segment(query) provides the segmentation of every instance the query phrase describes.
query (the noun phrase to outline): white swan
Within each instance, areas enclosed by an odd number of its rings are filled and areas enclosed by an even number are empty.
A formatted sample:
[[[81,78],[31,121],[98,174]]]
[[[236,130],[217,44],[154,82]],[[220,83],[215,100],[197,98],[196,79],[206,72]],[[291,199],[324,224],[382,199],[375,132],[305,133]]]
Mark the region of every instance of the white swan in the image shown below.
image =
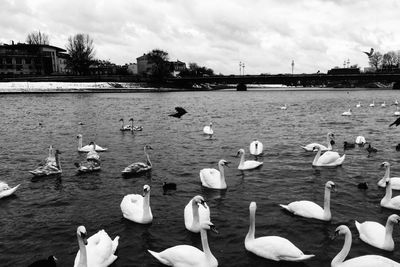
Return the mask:
[[[246,160],[245,162],[245,153],[244,149],[239,149],[237,156],[240,156],[240,162],[238,166],[238,169],[241,170],[247,170],[254,169],[262,165],[264,163],[262,162],[261,162],[253,160]]]
[[[45,160],[45,165],[50,164],[56,165],[56,161],[55,156],[53,152],[53,148],[51,144],[49,147],[49,154],[47,158]]]
[[[334,139],[334,134],[330,132],[327,135],[327,147],[323,145],[316,143],[312,143],[301,147],[306,151],[316,151],[315,147],[321,147],[322,152],[323,151],[327,151],[332,150],[332,145],[331,143]]]
[[[134,222],[142,224],[147,224],[152,222],[153,218],[150,205],[150,185],[144,185],[143,190],[143,195],[135,194],[131,194],[124,196],[124,197],[120,205],[121,210],[125,218]]]
[[[11,195],[17,190],[20,185],[20,184],[12,188],[6,183],[2,181],[0,181],[0,199],[6,197],[7,197]]]
[[[385,227],[379,223],[372,221],[368,221],[361,223],[355,221],[355,224],[360,236],[361,240],[375,247],[385,250],[390,251],[394,251],[394,243],[392,235],[394,223],[395,224],[399,223],[400,218],[397,214],[393,214],[388,217],[387,222]]]
[[[200,170],[200,178],[202,185],[203,186],[208,188],[217,189],[226,189],[227,185],[225,179],[224,170],[224,166],[228,166],[228,162],[223,159],[221,159],[218,163],[219,170],[217,170],[213,168],[207,168]]]
[[[396,110],[394,113],[394,116],[400,116],[400,113],[399,108],[397,105]]]
[[[78,142],[78,151],[81,152],[89,152],[91,149],[91,145],[88,145],[82,146],[82,134],[78,134],[77,136]],[[96,144],[95,146],[95,150],[98,152],[102,152],[107,151],[107,148],[104,148]]]
[[[381,107],[386,107],[386,105],[385,100],[381,105]]]
[[[364,136],[357,136],[355,142],[356,144],[360,145],[364,145],[366,142],[366,140]]]
[[[351,248],[352,236],[349,228],[344,225],[340,225],[342,226],[337,227],[335,231],[335,237],[339,235],[345,235],[345,240],[344,245],[342,249],[334,258],[331,263],[331,267],[378,267],[376,266],[383,267],[399,267],[400,264],[389,259],[378,255],[366,255],[354,258],[344,261],[348,254]]]
[[[147,152],[147,149],[151,149],[152,151],[152,147],[148,145],[145,145],[143,151],[144,149],[144,153],[146,156],[146,163],[138,162],[133,163],[125,168],[122,172],[124,174],[138,174],[146,172],[151,170],[152,168],[152,164],[150,160],[150,158]]]
[[[357,105],[356,103],[356,107],[358,108],[361,107],[361,103],[359,101]]]
[[[285,105],[280,107],[281,110],[287,110],[287,105],[285,103]]]
[[[350,108],[349,110],[342,113],[342,116],[351,116],[352,114],[352,112]]]
[[[317,154],[316,154],[312,164],[313,166],[322,167],[324,166],[327,167],[339,166],[343,164],[345,157],[345,153],[341,158],[338,152],[328,151],[326,151],[322,156],[321,153],[321,149],[320,147],[316,147],[318,150]]]
[[[374,100],[369,106],[371,107],[375,107]]]
[[[96,162],[100,163],[100,156],[96,151],[95,149],[96,145],[94,142],[90,142],[89,147],[90,145],[90,150],[88,152],[86,156],[86,160],[89,161],[91,160]]]
[[[214,133],[212,127],[212,123],[211,121],[209,125],[204,127],[203,130],[204,134],[210,135],[209,136],[211,139],[213,134]]]
[[[312,218],[325,221],[331,221],[330,199],[331,191],[335,191],[335,185],[332,181],[328,181],[325,185],[324,206],[323,210],[320,206],[313,202],[304,200],[302,201],[298,201],[292,202],[288,205],[284,205],[280,204],[281,207],[296,215],[308,218]]]
[[[394,105],[398,106],[397,105],[399,104],[397,100],[397,98],[394,103]]]
[[[185,228],[190,231],[194,233],[196,233],[200,232],[201,224],[202,222],[211,221],[210,218],[210,210],[203,197],[199,195],[198,195],[194,197],[193,197],[185,207],[184,210],[184,220]]]
[[[386,190],[385,195],[382,199],[380,203],[381,206],[387,208],[391,209],[400,210],[400,196],[395,196],[397,197],[392,198],[391,179],[387,178],[386,181]]]
[[[218,267],[218,261],[211,252],[208,242],[207,235],[207,231],[214,225],[209,221],[201,224],[201,228],[200,232],[203,251],[202,251],[195,247],[188,245],[178,245],[167,249],[163,251],[158,253],[150,250],[147,251],[160,262],[165,265],[179,267]]]
[[[314,257],[314,255],[306,255],[298,248],[295,245],[285,238],[277,236],[266,236],[255,238],[255,224],[256,202],[251,202],[249,206],[250,216],[250,223],[249,230],[246,236],[245,241],[245,246],[246,250],[251,252],[261,257],[272,260],[277,261],[303,261],[308,259]]]
[[[131,124],[125,125],[124,124],[124,120],[122,117],[119,121],[121,122],[121,126],[120,131],[132,131],[133,127],[133,118],[131,118],[130,117],[129,122],[131,122]]]
[[[61,174],[62,172],[59,156],[59,154],[61,154],[59,150],[56,150],[55,152],[55,156],[56,164],[50,163],[43,166],[41,166],[37,167],[34,171],[28,171],[35,176],[39,177],[43,176],[47,176]]]
[[[251,155],[258,156],[261,154],[262,154],[263,150],[263,145],[260,141],[256,140],[254,140],[254,141],[250,143],[250,145],[249,150]]]
[[[379,187],[386,187],[386,181],[389,177],[390,179],[390,181],[392,190],[400,190],[400,177],[390,177],[390,163],[388,162],[383,162],[380,166],[385,168],[385,173],[383,177],[377,183]]]
[[[79,226],[77,229],[77,237],[79,246],[79,250],[75,258],[74,267],[90,267],[94,266],[99,267],[105,267],[110,265],[118,258],[114,254],[117,248],[118,244],[119,236],[116,236],[113,241],[106,232],[102,230],[88,238],[86,238],[87,234],[86,230],[84,226]]]

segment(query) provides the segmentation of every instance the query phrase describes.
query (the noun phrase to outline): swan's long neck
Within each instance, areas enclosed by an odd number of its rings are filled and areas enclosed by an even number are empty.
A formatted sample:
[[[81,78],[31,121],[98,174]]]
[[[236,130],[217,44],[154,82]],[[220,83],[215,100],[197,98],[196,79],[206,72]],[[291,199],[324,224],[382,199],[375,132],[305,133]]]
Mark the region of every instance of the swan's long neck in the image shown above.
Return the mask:
[[[324,203],[324,212],[323,217],[329,219],[331,218],[330,203],[330,198],[331,192],[329,188],[325,188]]]
[[[131,128],[133,131],[133,120],[131,120]]]
[[[78,149],[81,149],[82,147],[82,137],[79,137],[78,140]]]
[[[143,203],[143,216],[144,218],[148,218],[150,215],[150,192],[149,192],[144,196]]]
[[[52,145],[50,145],[49,150],[49,157],[48,155],[49,158],[53,157],[53,149]]]
[[[393,227],[394,225],[392,221],[388,218],[385,228],[385,234],[384,245],[388,246],[389,245],[392,243],[393,243],[392,233],[393,231]]]
[[[56,166],[61,172],[61,166],[59,156],[57,152],[56,152],[55,156]]]
[[[319,158],[320,158],[321,154],[321,150],[319,147],[317,154],[315,156],[313,161],[313,165],[316,165]]]
[[[332,261],[331,264],[332,267],[334,267],[338,266],[344,261],[348,254],[350,250],[352,242],[352,236],[350,230],[347,230],[345,234],[345,241],[342,249],[335,257]]]
[[[245,152],[241,153],[241,157],[239,165],[243,166],[245,161],[245,157],[244,153]]]
[[[87,252],[86,247],[83,241],[81,236],[78,234],[77,233],[79,247],[80,255],[79,262],[77,267],[87,267]]]
[[[144,152],[146,156],[147,160],[147,164],[148,166],[152,166],[152,164],[150,160],[150,158],[147,152],[147,150],[148,149],[144,148]]]
[[[390,166],[387,166],[385,172],[383,179],[385,179],[384,181],[386,181],[386,178],[389,178],[390,176]]]
[[[332,149],[331,140],[329,135],[327,135],[327,146],[328,150],[331,150]]]
[[[124,129],[124,122],[125,121],[121,120],[121,129]]]
[[[250,213],[250,219],[249,230],[246,236],[245,241],[245,242],[248,241],[254,240],[255,236],[255,211],[251,210]]]
[[[225,185],[226,183],[224,173],[224,168],[222,164],[218,164],[219,166],[220,175],[221,185]]]
[[[384,202],[388,202],[390,201],[392,197],[392,192],[391,185],[390,183],[386,185],[386,190],[385,195],[381,202],[383,201]]]
[[[196,224],[200,224],[199,211],[199,207],[196,201],[193,200],[192,203],[192,213],[193,217],[192,226],[195,226]]]
[[[212,261],[212,260],[214,257],[209,247],[207,235],[207,231],[206,230],[202,228],[200,231],[202,245],[203,251],[205,254],[207,260],[210,264]]]

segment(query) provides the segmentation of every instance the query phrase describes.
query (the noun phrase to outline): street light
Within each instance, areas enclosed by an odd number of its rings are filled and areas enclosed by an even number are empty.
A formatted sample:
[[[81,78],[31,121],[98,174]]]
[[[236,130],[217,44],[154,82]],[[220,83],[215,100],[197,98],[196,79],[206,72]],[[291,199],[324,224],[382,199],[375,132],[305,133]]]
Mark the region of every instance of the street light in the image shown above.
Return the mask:
[[[292,76],[294,72],[294,68],[295,64],[293,59],[291,64],[292,70]]]

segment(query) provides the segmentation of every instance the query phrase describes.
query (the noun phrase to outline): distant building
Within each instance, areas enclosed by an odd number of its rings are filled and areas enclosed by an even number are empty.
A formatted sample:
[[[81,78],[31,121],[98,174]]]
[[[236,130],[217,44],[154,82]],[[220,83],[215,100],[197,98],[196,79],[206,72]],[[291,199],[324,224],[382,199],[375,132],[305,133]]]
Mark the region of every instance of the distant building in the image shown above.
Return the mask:
[[[142,76],[148,76],[152,74],[152,70],[154,63],[150,63],[148,59],[148,55],[144,54],[142,56],[137,58],[137,73]]]
[[[138,73],[138,65],[135,63],[131,63],[127,64],[127,72],[128,74],[137,75]]]
[[[171,65],[172,75],[176,77],[181,71],[186,70],[186,63],[182,62],[178,60],[174,62],[170,62]]]
[[[6,44],[0,45],[0,75],[45,75],[66,73],[66,60],[68,55],[63,52],[67,51],[58,47],[47,45],[35,45],[20,43],[14,45],[13,41],[10,45]]]
[[[330,70],[328,70],[327,74],[334,75],[352,74],[360,74],[360,69],[358,68],[334,68]]]

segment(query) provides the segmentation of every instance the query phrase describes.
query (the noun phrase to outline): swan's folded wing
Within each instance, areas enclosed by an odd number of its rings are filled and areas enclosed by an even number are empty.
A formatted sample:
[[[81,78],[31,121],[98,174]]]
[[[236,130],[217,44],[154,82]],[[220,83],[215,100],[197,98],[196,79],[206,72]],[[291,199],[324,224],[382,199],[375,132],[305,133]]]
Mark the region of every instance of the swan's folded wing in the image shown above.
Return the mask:
[[[221,183],[221,178],[220,173],[218,170],[211,168],[205,168],[200,171],[200,179],[202,183],[202,185],[207,187],[214,188],[220,187]]]
[[[365,242],[375,245],[383,245],[385,237],[386,231],[385,227],[379,223],[371,221],[367,221],[359,225],[359,230],[360,238]]]
[[[296,216],[297,215],[309,218],[313,218],[323,216],[323,214],[324,210],[317,204],[313,202],[305,200],[301,200],[303,201],[297,201],[293,202],[288,205],[289,211],[293,212]]]
[[[159,253],[159,257],[165,261],[171,263],[170,267],[171,266],[207,266],[205,265],[201,265],[201,262],[206,263],[206,260],[204,252],[192,246],[186,245],[179,245],[167,249]]]

